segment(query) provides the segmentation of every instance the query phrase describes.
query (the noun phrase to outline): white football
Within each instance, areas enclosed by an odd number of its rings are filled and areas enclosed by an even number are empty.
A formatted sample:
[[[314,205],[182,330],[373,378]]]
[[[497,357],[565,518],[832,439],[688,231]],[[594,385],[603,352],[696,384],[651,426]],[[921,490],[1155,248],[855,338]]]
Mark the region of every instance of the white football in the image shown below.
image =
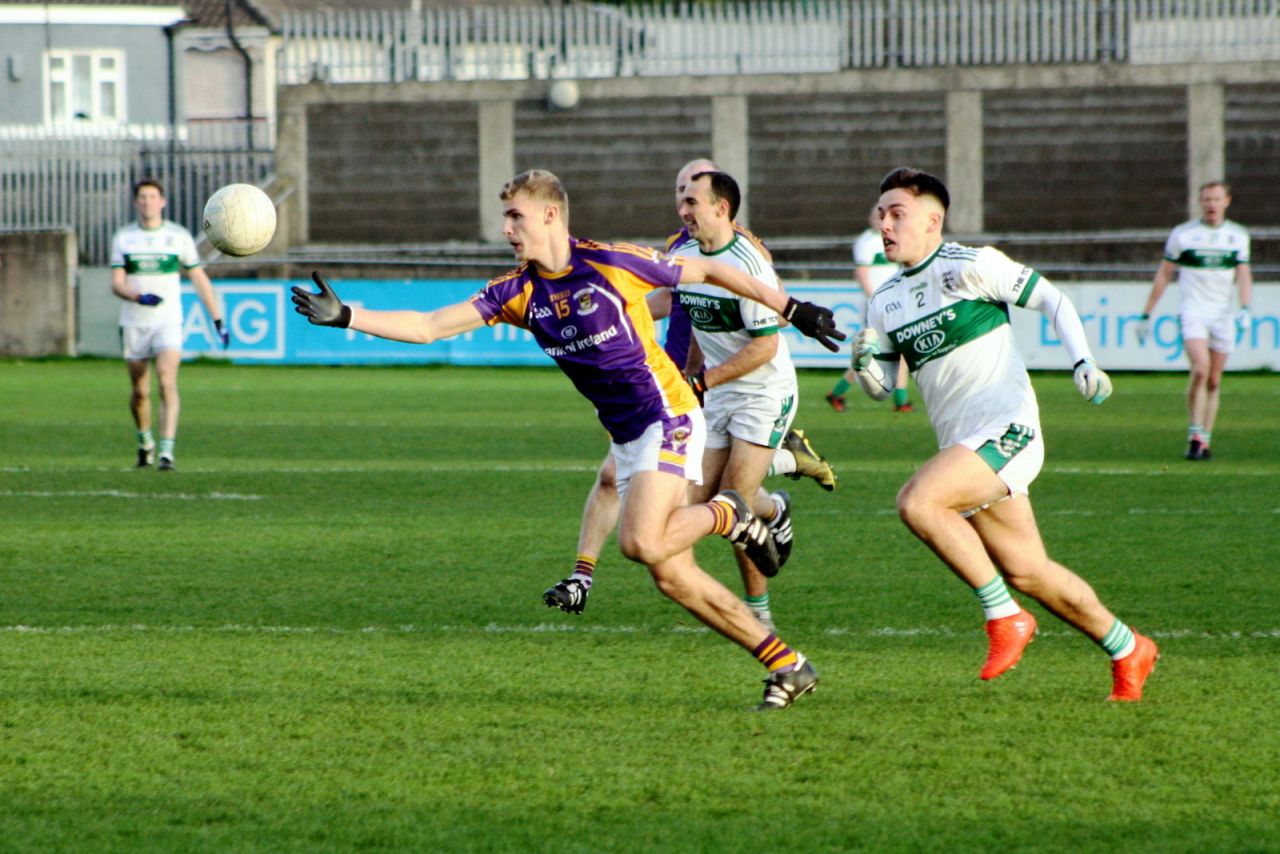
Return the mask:
[[[254,185],[238,183],[222,187],[210,197],[204,209],[203,226],[209,241],[223,253],[234,256],[247,256],[259,252],[269,244],[275,232],[277,219],[275,207],[267,194]]]

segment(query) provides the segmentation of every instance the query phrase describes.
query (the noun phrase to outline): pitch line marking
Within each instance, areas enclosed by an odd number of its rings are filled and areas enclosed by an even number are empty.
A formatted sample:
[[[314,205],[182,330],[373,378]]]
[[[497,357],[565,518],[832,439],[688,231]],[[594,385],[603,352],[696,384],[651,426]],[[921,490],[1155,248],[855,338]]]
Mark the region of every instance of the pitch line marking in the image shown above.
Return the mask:
[[[0,634],[58,635],[133,634],[326,635],[378,635],[403,636],[437,634],[609,634],[624,635],[705,634],[711,631],[703,626],[678,626],[656,627],[613,625],[576,625],[569,623],[544,623],[521,626],[490,624],[422,626],[415,625],[347,627],[335,626],[262,626],[231,624],[216,626],[121,624],[65,626],[0,625]],[[831,637],[909,638],[918,637],[963,638],[982,636],[980,624],[972,628],[958,629],[945,626],[904,627],[830,628],[820,630],[821,634]],[[1159,639],[1241,640],[1264,639],[1280,639],[1280,628],[1247,631],[1237,630],[1182,629],[1144,630],[1144,634]],[[1079,634],[1072,628],[1039,629],[1038,634],[1049,637],[1074,637]]]
[[[70,498],[114,498],[137,499],[141,498],[183,500],[215,500],[252,501],[263,500],[261,495],[212,492],[203,495],[186,493],[146,493],[110,489],[106,490],[77,490],[55,491],[33,490],[0,490],[0,497]]]

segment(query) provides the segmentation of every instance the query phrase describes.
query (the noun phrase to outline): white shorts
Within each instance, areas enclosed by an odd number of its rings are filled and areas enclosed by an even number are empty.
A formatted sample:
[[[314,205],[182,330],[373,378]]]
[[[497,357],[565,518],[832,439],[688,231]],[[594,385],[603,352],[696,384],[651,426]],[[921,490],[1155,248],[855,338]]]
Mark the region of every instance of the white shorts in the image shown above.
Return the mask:
[[[714,449],[730,447],[732,438],[775,449],[789,429],[795,417],[796,397],[794,390],[782,397],[773,397],[761,392],[741,392],[726,390],[716,394],[713,390],[707,394],[704,411],[707,427],[706,447]]]
[[[640,437],[624,444],[611,443],[610,450],[616,465],[616,483],[619,496],[625,496],[632,476],[638,472],[661,471],[678,475],[697,484],[701,484],[702,461],[706,440],[706,426],[701,409],[696,409],[686,415],[672,416],[651,424]]]
[[[123,355],[126,360],[134,361],[151,359],[164,350],[182,350],[183,333],[181,324],[167,324],[155,326],[120,326]]]
[[[1008,488],[1011,495],[1028,494],[1031,482],[1038,476],[1044,462],[1044,448],[1043,439],[1038,426],[1029,426],[1003,421],[986,424],[976,432],[957,443],[977,453]]]
[[[1216,317],[1183,310],[1179,316],[1182,340],[1197,339],[1208,339],[1210,349],[1216,352],[1230,354],[1235,350],[1236,327],[1233,315],[1229,313]]]

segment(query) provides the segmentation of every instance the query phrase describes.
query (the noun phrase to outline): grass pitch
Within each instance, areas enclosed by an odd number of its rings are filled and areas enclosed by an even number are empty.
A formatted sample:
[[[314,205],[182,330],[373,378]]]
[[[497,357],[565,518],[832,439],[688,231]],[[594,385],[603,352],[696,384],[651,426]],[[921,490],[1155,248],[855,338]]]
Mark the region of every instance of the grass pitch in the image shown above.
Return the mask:
[[[900,415],[852,396],[843,416],[821,403],[834,375],[802,373],[801,425],[842,475],[836,494],[782,480],[795,498],[796,554],[772,587],[780,634],[811,657],[823,676],[818,692],[784,713],[751,715],[763,673],[750,656],[700,628],[609,545],[587,611],[578,618],[544,609],[539,594],[571,569],[580,510],[606,442],[587,405],[554,370],[183,367],[178,472],[133,471],[125,369],[115,361],[0,362],[0,701],[0,850],[819,851],[1280,851],[1280,622],[1275,591],[1280,535],[1280,381],[1269,375],[1227,376],[1212,463],[1183,462],[1183,375],[1117,375],[1115,397],[1101,408],[1083,404],[1066,374],[1037,375],[1049,460],[1032,493],[1050,554],[1083,574],[1118,615],[1157,639],[1164,655],[1141,705],[1107,705],[1108,659],[1039,608],[1042,634],[1015,671],[989,685],[975,678],[986,648],[977,600],[902,528],[892,509],[896,489],[934,448],[924,413]],[[739,589],[727,547],[716,539],[698,547],[703,565]]]

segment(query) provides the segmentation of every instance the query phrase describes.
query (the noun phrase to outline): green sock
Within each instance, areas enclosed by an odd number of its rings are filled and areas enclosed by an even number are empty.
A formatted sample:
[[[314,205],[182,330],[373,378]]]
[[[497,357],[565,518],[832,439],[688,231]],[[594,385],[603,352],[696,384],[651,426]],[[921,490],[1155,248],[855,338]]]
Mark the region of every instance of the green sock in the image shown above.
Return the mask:
[[[174,451],[175,439],[169,438],[162,438],[159,443],[159,447],[158,449],[159,455],[172,458]]]
[[[1211,443],[1211,432],[1206,431],[1202,431],[1200,434],[1202,443],[1207,446]]]
[[[1132,629],[1117,619],[1099,644],[1114,660],[1122,658],[1130,654],[1135,649],[1135,638]]]
[[[984,615],[987,620],[997,619],[1015,615],[1022,610],[1009,592],[1002,577],[998,575],[992,581],[975,590],[984,610]]]
[[[154,447],[155,442],[151,430],[141,430],[136,433],[139,447],[146,448]]]
[[[1197,437],[1202,436],[1202,427],[1198,424],[1192,424],[1188,426],[1188,441]]]
[[[851,388],[851,384],[842,376],[831,391],[831,396],[836,397],[842,396]]]
[[[909,392],[907,388],[895,388],[893,395],[895,406],[902,406],[909,402]]]
[[[762,619],[771,619],[770,598],[767,592],[759,597],[745,596],[744,599],[750,610],[758,617]]]

